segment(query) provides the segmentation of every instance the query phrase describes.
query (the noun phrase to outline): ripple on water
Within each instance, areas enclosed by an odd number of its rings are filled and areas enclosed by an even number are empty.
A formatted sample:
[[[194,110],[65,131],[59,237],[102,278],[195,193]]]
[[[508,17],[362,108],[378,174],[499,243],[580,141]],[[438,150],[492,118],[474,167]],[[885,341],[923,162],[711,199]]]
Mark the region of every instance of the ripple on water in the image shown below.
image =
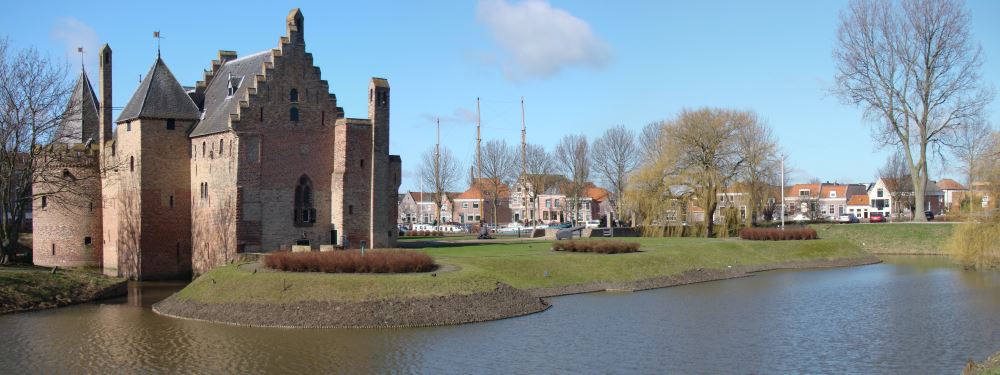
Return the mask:
[[[952,267],[932,267],[922,264],[887,264],[832,270],[766,272],[753,277],[633,293],[601,293],[553,298],[549,311],[512,319],[460,326],[378,330],[246,328],[166,318],[150,312],[148,300],[134,299],[135,304],[90,304],[54,310],[0,316],[5,354],[0,359],[2,373],[117,372],[217,373],[471,373],[490,371],[510,373],[632,373],[696,372],[711,373],[749,372],[766,373],[953,373],[969,358],[983,358],[1000,348],[1000,278],[995,274],[972,273]]]

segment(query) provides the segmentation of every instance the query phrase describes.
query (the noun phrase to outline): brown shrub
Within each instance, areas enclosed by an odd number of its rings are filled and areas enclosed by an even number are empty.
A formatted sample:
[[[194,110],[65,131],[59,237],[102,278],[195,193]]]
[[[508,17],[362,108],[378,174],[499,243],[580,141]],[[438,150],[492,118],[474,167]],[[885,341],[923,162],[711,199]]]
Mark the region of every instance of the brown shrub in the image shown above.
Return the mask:
[[[783,230],[779,228],[746,228],[740,231],[740,238],[744,240],[769,240],[773,241],[782,240],[807,240],[818,239],[818,235],[815,229],[809,228],[786,228]]]
[[[285,271],[296,272],[358,273],[397,273],[424,272],[433,270],[436,266],[433,260],[429,255],[414,251],[392,250],[376,250],[366,251],[362,256],[360,251],[351,250],[347,251],[315,252],[302,252],[298,253],[284,252],[274,252],[265,257],[264,264],[269,268]]]
[[[639,250],[640,244],[635,242],[630,242],[607,240],[569,240],[553,242],[552,251],[583,252],[588,252],[606,254],[631,253]]]

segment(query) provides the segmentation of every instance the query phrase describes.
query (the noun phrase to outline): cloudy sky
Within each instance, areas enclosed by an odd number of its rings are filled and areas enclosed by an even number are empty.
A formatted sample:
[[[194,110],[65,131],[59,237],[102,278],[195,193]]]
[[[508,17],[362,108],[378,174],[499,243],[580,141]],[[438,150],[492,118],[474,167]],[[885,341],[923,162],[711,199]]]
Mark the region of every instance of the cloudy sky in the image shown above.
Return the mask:
[[[391,149],[405,160],[403,190],[417,190],[415,175],[420,154],[434,145],[434,119],[442,119],[442,143],[467,163],[474,151],[476,97],[480,97],[484,139],[501,138],[516,144],[520,139],[520,97],[524,97],[529,141],[551,148],[564,133],[581,133],[593,138],[617,123],[637,130],[649,122],[672,118],[683,108],[715,106],[754,110],[772,126],[796,171],[795,180],[869,181],[888,153],[871,141],[870,128],[857,108],[844,104],[830,93],[834,72],[832,58],[838,15],[847,2],[763,1],[598,1],[484,0],[480,1],[270,2],[130,2],[15,2],[0,15],[0,32],[18,48],[32,47],[79,66],[78,46],[84,46],[83,64],[96,73],[96,51],[101,43],[109,43],[115,51],[114,106],[123,107],[156,56],[153,30],[161,30],[163,58],[183,85],[194,85],[220,49],[236,50],[241,56],[275,47],[284,30],[284,18],[292,7],[300,7],[305,16],[306,44],[349,117],[365,117],[367,81],[372,76],[388,77],[393,91]],[[979,41],[985,55],[983,82],[997,90],[1000,78],[1000,1],[968,1],[973,37]],[[989,119],[1000,126],[999,99],[990,108]],[[936,163],[931,177],[957,176]]]

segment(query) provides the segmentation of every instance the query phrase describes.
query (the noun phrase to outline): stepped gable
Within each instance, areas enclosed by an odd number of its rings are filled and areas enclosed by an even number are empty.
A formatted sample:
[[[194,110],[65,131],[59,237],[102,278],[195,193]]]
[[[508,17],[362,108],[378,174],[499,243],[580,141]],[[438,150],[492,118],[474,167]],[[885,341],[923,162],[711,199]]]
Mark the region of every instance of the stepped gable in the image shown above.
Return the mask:
[[[119,122],[141,118],[196,120],[200,119],[201,115],[199,109],[162,60],[158,55],[156,60],[123,110],[116,122]]]
[[[57,143],[74,144],[97,140],[99,135],[98,131],[99,121],[98,112],[99,102],[87,75],[85,70],[81,69],[80,76],[76,83],[66,110],[67,116],[60,124],[58,131]]]
[[[247,103],[250,94],[255,94],[258,80],[263,80],[265,76],[265,70],[273,65],[273,50],[267,50],[233,60],[224,61],[220,67],[212,72],[205,90],[204,105],[204,116],[189,136],[193,137],[222,132],[231,129],[230,118],[238,116],[241,103]],[[231,87],[235,92],[230,93]]]

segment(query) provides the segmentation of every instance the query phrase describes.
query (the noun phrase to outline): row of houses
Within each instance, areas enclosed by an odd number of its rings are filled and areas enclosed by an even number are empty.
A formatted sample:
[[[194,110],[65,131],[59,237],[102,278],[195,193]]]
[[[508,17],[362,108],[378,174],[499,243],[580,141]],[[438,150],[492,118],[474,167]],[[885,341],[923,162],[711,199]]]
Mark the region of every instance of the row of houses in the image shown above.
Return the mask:
[[[908,180],[899,181],[885,178],[869,183],[819,183],[797,184],[787,187],[784,193],[784,203],[786,220],[833,220],[842,215],[852,214],[861,219],[868,219],[872,213],[879,213],[886,217],[910,218],[913,213],[933,212],[936,216],[972,206],[991,207],[985,183],[975,183],[971,189],[952,179],[928,182],[925,192],[924,207],[915,207],[914,194]],[[719,203],[714,216],[716,221],[724,220],[728,208],[741,221],[749,221],[751,213],[748,193],[739,186],[732,186],[717,194]],[[781,188],[776,186],[767,190],[756,218],[760,221],[777,220],[780,214]],[[701,222],[705,211],[694,202],[690,202],[685,206],[687,222]],[[667,222],[683,220],[677,212],[668,212],[664,216]]]
[[[915,202],[913,190],[908,180],[895,180],[887,178],[881,178],[872,183],[857,184],[822,183],[796,184],[786,190],[784,199],[786,210],[786,216],[795,219],[833,219],[841,215],[852,214],[861,219],[869,218],[872,213],[879,213],[887,217],[903,217],[908,218],[914,213],[932,212],[936,215],[941,215],[960,208],[961,200],[974,191],[952,179],[943,179],[939,181],[928,181],[924,194],[924,207],[914,207]],[[985,200],[983,204],[988,204],[988,197],[981,193],[975,196]]]
[[[578,198],[571,194],[568,182],[560,176],[552,176],[553,185],[536,193],[532,188],[532,184],[524,179],[519,179],[512,188],[506,184],[483,179],[473,179],[468,189],[463,192],[447,192],[439,197],[433,192],[408,192],[399,196],[399,224],[428,223],[450,223],[473,224],[483,222],[497,224],[515,223],[544,225],[568,222],[578,222],[604,219],[611,210],[610,192],[589,182]]]

